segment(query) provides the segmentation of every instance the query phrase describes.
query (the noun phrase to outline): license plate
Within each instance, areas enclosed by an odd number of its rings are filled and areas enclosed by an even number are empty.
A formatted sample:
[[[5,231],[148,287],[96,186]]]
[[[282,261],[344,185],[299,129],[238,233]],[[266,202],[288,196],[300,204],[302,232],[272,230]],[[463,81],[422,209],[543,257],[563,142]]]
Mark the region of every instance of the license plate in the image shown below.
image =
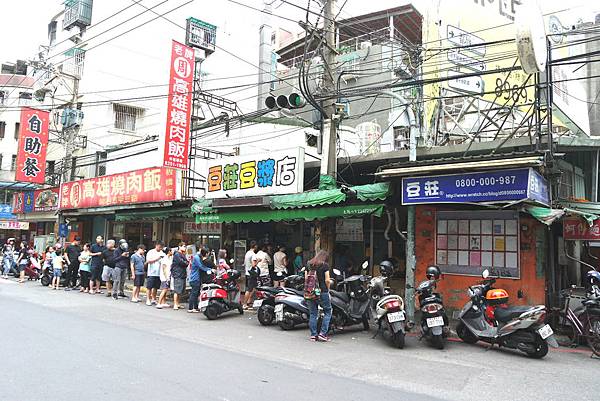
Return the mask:
[[[403,311],[398,311],[400,312],[395,312],[389,313],[387,314],[388,322],[392,323],[394,322],[403,321],[405,320],[405,316]]]
[[[547,324],[537,330],[542,339],[544,339],[544,340],[552,335],[553,335],[553,331],[551,327]]]
[[[200,301],[199,306],[201,308],[206,308],[208,305],[209,301],[207,300],[202,300],[204,301]]]
[[[284,310],[284,306],[283,304],[279,304],[275,306],[275,318],[276,322],[279,322],[284,320],[284,313],[283,308]]]
[[[442,316],[438,316],[438,317],[427,318],[426,322],[428,327],[432,328],[433,327],[442,326],[444,325],[444,321]]]
[[[253,308],[259,308],[262,304],[263,300],[254,300],[253,304]]]

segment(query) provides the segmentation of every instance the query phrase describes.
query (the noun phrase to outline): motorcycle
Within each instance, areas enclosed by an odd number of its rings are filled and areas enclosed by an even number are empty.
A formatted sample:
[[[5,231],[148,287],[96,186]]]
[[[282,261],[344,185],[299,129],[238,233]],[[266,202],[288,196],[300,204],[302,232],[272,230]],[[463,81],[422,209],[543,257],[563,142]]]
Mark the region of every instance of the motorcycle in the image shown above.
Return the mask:
[[[468,294],[470,299],[459,314],[459,322],[456,329],[459,338],[466,343],[473,344],[480,340],[492,345],[497,344],[502,347],[520,350],[532,358],[542,358],[548,353],[548,345],[556,349],[559,345],[554,337],[552,328],[545,323],[546,309],[545,305],[531,306],[507,306],[508,294],[505,290],[492,288],[497,279],[489,277],[489,271],[485,270],[482,275],[483,280],[480,284],[469,287]]]
[[[275,297],[286,288],[290,288],[301,291],[303,289],[304,279],[298,275],[292,275],[286,277],[284,280],[284,287],[260,286],[256,288],[256,299],[253,303],[253,308],[257,310],[257,317],[261,325],[267,326],[272,324],[275,318]]]
[[[378,330],[374,338],[381,332],[384,338],[388,338],[393,346],[400,349],[404,348],[405,342],[405,335],[409,328],[406,322],[406,318],[403,299],[399,296],[391,293],[391,288],[384,286],[387,280],[393,273],[393,266],[391,262],[387,261],[383,261],[380,265],[381,276],[372,278],[370,283],[371,291],[371,297],[376,303],[375,307],[376,319]]]
[[[437,349],[444,349],[444,339],[447,338],[449,331],[449,321],[444,309],[442,298],[440,294],[435,292],[437,283],[441,276],[441,272],[437,266],[430,266],[426,273],[428,279],[420,283],[416,290],[421,311],[421,320],[420,324],[421,334],[421,338],[424,338]]]
[[[240,315],[244,313],[240,298],[240,287],[237,281],[240,277],[240,273],[236,270],[232,269],[224,272],[214,277],[212,282],[202,285],[201,290],[199,308],[209,320],[217,319],[220,315],[226,312],[237,310]]]
[[[303,324],[308,324],[310,313],[305,299],[303,290],[283,287],[275,296],[274,303],[274,307],[275,321],[282,330],[292,330],[297,326]]]
[[[346,327],[355,325],[362,324],[364,330],[368,331],[370,327],[371,311],[372,300],[371,299],[371,287],[366,284],[370,282],[371,277],[362,274],[358,275],[353,275],[345,279],[338,269],[333,269],[333,273],[336,278],[337,286],[338,290],[330,290],[332,309],[332,326],[334,329],[342,329]],[[362,267],[365,272],[369,262],[364,262]]]

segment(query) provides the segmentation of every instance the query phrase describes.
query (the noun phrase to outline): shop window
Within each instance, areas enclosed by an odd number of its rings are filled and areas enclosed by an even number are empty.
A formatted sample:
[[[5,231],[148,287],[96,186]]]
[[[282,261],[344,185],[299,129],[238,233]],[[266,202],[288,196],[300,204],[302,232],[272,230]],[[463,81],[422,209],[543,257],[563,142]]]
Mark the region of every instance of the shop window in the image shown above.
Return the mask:
[[[483,270],[488,269],[492,275],[508,278],[520,278],[519,261],[519,240],[518,229],[519,225],[518,212],[508,211],[468,211],[462,212],[442,211],[437,214],[436,244],[435,251],[436,262],[444,273],[480,276]]]
[[[19,139],[20,128],[20,124],[18,121],[16,124],[15,122],[14,139],[17,140]]]

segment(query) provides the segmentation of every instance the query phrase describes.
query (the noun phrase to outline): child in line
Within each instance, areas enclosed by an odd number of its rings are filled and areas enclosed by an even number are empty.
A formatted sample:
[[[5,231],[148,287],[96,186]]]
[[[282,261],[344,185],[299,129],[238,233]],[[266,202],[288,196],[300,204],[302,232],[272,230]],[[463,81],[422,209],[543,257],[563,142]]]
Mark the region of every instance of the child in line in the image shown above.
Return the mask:
[[[55,252],[56,256],[52,259],[53,269],[53,277],[52,281],[51,288],[55,290],[58,290],[60,283],[60,279],[63,271],[64,261],[64,256],[61,248],[57,248]]]

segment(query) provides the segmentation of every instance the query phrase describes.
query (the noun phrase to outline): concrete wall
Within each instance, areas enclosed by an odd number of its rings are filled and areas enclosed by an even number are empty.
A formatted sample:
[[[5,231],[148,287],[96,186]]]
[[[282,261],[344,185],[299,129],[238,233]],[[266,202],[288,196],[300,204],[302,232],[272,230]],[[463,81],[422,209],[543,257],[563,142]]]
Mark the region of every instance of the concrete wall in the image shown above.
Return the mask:
[[[520,279],[498,279],[495,286],[507,290],[510,296],[509,304],[514,305],[530,305],[545,304],[546,297],[545,274],[545,260],[541,260],[545,254],[539,233],[544,234],[546,230],[541,223],[536,222],[533,218],[521,215],[519,220],[520,224],[519,232],[520,240]],[[440,210],[434,206],[417,206],[416,231],[416,250],[417,268],[415,274],[417,283],[425,279],[425,271],[427,267],[435,264],[436,211]],[[450,310],[460,310],[468,300],[466,291],[469,286],[477,283],[480,279],[473,276],[452,275],[446,274],[438,285],[438,290],[443,296],[445,306]],[[521,300],[517,296],[519,289],[523,292],[524,296]]]

